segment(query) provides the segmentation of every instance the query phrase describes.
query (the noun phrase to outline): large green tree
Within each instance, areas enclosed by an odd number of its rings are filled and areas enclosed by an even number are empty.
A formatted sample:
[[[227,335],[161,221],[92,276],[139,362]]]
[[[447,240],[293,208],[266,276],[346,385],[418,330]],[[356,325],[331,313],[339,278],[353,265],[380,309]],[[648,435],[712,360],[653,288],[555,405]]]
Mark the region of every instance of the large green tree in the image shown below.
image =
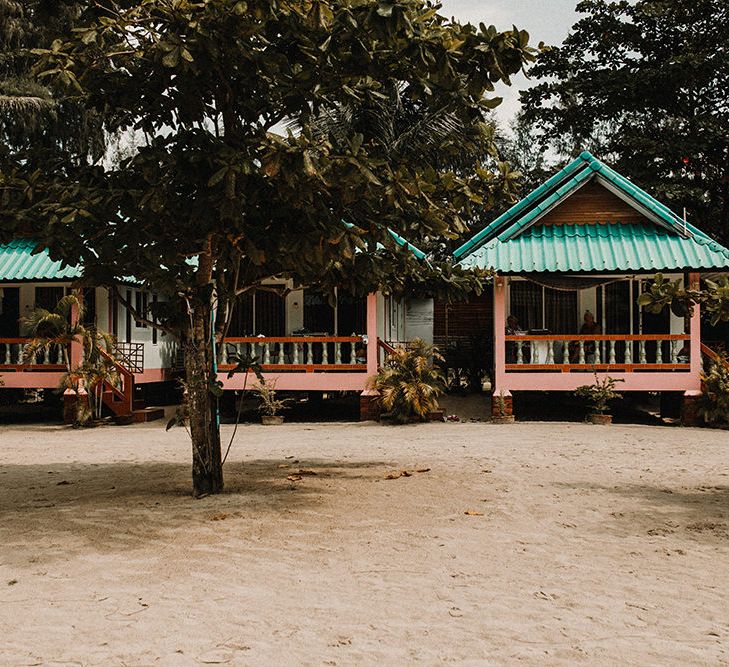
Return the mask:
[[[562,46],[541,53],[530,74],[540,82],[522,94],[526,120],[540,136],[542,148],[565,158],[587,149],[599,155],[679,213],[686,209],[691,222],[729,242],[729,68],[729,4],[724,0],[648,0],[630,1],[583,0],[575,9],[585,15],[575,24]]]
[[[69,33],[76,26],[96,15],[97,9],[84,7],[78,0],[0,0],[0,135],[3,141],[0,151],[22,152],[25,160],[44,159],[50,150],[70,154],[88,153],[97,158],[104,152],[105,134],[97,116],[76,101],[63,96],[56,96],[50,88],[32,74],[33,49],[50,48],[57,35]]]
[[[36,51],[35,75],[60,98],[101,116],[107,133],[133,133],[144,140],[131,156],[112,167],[79,155],[33,162],[9,157],[2,162],[0,231],[33,234],[66,262],[83,264],[87,281],[109,285],[127,275],[174,297],[163,312],[154,313],[155,323],[178,336],[184,350],[193,451],[193,488],[197,495],[221,491],[223,484],[219,430],[213,413],[217,380],[213,370],[215,348],[237,298],[273,275],[331,291],[337,285],[357,294],[437,288],[446,292],[473,288],[478,279],[444,265],[421,263],[393,243],[389,228],[408,239],[459,234],[473,209],[491,195],[491,174],[477,163],[458,172],[386,148],[377,134],[352,127],[348,137],[322,130],[322,115],[352,104],[373,108],[396,86],[407,108],[447,112],[477,135],[482,132],[496,82],[505,83],[533,57],[525,32],[455,24],[438,15],[436,6],[421,0],[148,0],[122,5],[111,1],[91,4],[101,13],[88,24]],[[296,133],[281,133],[287,122],[300,128]]]

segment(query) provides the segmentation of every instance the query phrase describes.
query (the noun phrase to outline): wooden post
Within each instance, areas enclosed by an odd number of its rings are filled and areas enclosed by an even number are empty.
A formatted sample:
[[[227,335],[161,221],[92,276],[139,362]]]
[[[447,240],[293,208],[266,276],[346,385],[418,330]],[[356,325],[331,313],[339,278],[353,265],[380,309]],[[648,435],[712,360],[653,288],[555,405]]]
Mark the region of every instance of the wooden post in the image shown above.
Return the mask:
[[[370,293],[367,298],[367,335],[368,339],[367,350],[367,373],[371,376],[377,374],[378,368],[378,344],[377,321],[377,297],[376,293]]]

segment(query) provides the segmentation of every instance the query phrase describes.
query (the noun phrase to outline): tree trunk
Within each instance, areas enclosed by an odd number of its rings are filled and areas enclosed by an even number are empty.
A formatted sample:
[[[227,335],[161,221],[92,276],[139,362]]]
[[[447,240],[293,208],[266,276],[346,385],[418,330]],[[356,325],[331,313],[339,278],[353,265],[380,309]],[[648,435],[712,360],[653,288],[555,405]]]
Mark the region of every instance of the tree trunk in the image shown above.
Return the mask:
[[[205,305],[195,305],[192,315],[192,328],[184,344],[184,354],[188,395],[187,400],[193,455],[192,467],[193,495],[197,497],[221,492],[223,488],[223,480],[219,424],[217,420],[217,399],[211,391],[211,382],[215,381],[213,366],[213,343],[210,327],[210,307]]]

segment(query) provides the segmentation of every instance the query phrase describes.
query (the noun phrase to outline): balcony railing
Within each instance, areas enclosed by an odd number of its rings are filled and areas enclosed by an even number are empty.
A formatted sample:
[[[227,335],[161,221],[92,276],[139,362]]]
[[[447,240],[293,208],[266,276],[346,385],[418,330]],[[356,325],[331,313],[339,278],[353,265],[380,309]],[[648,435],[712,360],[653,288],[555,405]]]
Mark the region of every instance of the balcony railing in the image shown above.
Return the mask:
[[[690,335],[666,334],[624,335],[613,334],[609,335],[506,335],[506,372],[533,371],[537,370],[564,372],[593,370],[634,371],[663,371],[667,370],[688,371],[690,367],[687,343],[690,339]]]
[[[113,353],[114,359],[123,365],[127,369],[133,373],[144,373],[144,354],[145,348],[144,343],[125,342],[115,341],[113,345]]]
[[[288,337],[229,337],[225,339],[219,361],[220,370],[228,370],[234,367],[233,355],[249,355],[255,358],[265,371],[363,371],[367,369],[364,338],[360,336],[292,336]]]
[[[12,371],[52,371],[65,370],[66,366],[64,355],[64,343],[53,344],[39,352],[30,359],[26,359],[26,347],[31,342],[31,338],[0,338],[0,370],[7,372]]]

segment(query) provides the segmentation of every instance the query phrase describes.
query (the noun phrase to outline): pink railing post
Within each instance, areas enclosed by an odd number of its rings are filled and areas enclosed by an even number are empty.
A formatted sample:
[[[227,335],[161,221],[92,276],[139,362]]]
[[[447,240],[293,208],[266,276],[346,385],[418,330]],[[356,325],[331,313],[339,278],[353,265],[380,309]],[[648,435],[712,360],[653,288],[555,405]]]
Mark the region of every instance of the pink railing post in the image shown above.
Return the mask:
[[[82,341],[77,338],[74,338],[70,346],[70,364],[72,369],[80,365],[83,361],[83,346]],[[80,316],[78,306],[74,304],[71,308],[71,324],[74,328],[79,322]],[[74,290],[74,294],[80,299],[84,298],[80,290]]]
[[[377,321],[377,297],[376,293],[370,293],[367,298],[367,335],[368,339],[367,352],[367,375],[376,375],[378,371],[378,344]]]
[[[695,304],[689,325],[690,343],[690,371],[692,387],[687,390],[686,395],[695,395],[700,394],[701,388],[701,374],[702,370],[701,349],[701,316],[699,304]],[[691,290],[698,290],[700,287],[700,273],[689,273],[689,285]]]
[[[506,396],[509,393],[506,384],[506,343],[505,339],[506,331],[506,277],[498,275],[494,277],[494,344],[495,378],[494,395],[502,390]]]

